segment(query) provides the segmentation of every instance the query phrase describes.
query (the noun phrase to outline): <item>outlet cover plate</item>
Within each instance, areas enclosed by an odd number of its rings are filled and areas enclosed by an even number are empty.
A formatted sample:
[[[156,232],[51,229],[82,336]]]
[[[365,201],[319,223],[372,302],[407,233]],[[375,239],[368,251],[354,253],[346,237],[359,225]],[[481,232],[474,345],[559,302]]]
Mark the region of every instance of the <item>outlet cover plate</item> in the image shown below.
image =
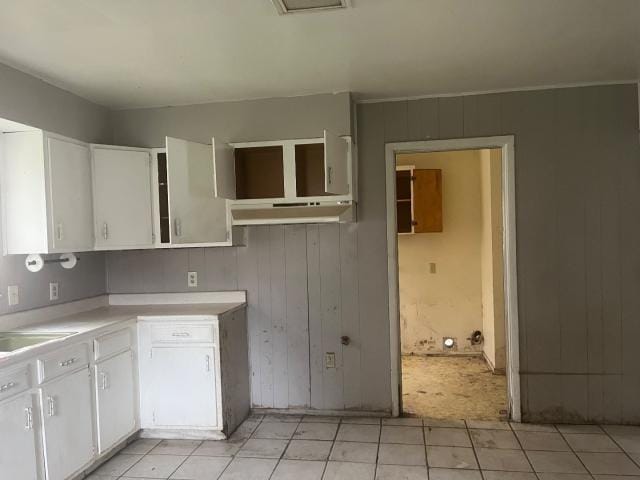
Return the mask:
[[[8,305],[11,306],[18,305],[19,303],[19,288],[16,284],[12,286],[8,286]]]
[[[50,296],[50,301],[58,300],[59,298],[59,284],[56,282],[52,282],[49,284]]]
[[[198,286],[198,273],[193,271],[192,272],[188,272],[188,287],[192,288]]]
[[[325,366],[327,369],[332,368],[336,368],[335,357],[335,353],[333,352],[326,352],[325,355]]]

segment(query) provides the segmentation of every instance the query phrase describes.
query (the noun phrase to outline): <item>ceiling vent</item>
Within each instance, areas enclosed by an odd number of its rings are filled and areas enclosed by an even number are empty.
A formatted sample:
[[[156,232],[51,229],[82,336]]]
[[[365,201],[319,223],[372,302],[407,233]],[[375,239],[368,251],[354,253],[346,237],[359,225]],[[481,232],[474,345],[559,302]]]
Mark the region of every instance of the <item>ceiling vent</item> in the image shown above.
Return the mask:
[[[349,0],[272,0],[272,2],[280,14],[284,14],[319,11],[346,8],[349,6]]]

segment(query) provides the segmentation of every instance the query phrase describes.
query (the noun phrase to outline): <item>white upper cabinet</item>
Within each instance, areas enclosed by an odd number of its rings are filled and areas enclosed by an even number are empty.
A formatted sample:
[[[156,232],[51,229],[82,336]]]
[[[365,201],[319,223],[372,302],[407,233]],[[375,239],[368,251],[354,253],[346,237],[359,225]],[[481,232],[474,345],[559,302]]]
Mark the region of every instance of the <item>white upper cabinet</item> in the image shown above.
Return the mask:
[[[89,146],[85,143],[39,130],[2,134],[2,147],[0,181],[2,197],[4,246],[7,254],[54,253],[92,250],[94,245],[91,181],[91,163]]]
[[[167,216],[165,226],[169,232],[169,244],[176,245],[208,244],[226,242],[230,240],[230,226],[227,220],[227,208],[225,199],[215,198],[215,180],[212,159],[212,146],[174,138],[166,137],[166,156],[164,164],[166,169],[165,186],[169,212],[163,212],[162,204],[163,198],[160,202],[160,217]],[[162,172],[158,171],[159,184],[162,184]]]
[[[217,197],[233,200],[233,204],[305,202],[320,201],[324,202],[349,201],[353,199],[352,182],[352,161],[350,139],[338,136],[325,129],[323,138],[240,143],[233,144],[233,150],[226,145],[216,145],[214,149],[215,194]]]
[[[348,141],[324,129],[324,184],[325,192],[337,195],[345,195],[349,194],[349,164],[348,160],[349,150],[349,146]]]
[[[152,200],[151,193],[151,155],[149,150],[123,147],[100,145],[91,145],[92,159],[93,191],[96,249],[111,249],[144,248],[153,246]]]
[[[325,130],[322,138],[240,143],[232,144],[233,152],[226,146],[216,146],[214,150],[215,196],[229,200],[233,225],[348,222],[355,220],[356,182],[356,167],[353,157],[350,137],[341,137]]]
[[[235,161],[233,148],[228,144],[220,142],[216,143],[215,138],[212,138],[214,174],[215,182],[215,189],[214,193],[217,198],[236,199],[235,180]]]

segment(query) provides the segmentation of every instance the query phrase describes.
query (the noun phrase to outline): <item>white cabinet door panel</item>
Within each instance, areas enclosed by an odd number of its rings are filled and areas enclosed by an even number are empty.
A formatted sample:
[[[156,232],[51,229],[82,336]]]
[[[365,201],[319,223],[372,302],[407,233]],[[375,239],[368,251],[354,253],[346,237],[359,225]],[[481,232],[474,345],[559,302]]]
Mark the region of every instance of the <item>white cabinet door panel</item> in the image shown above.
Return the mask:
[[[47,135],[48,166],[50,205],[50,226],[54,249],[68,251],[84,251],[93,249],[93,215],[91,185],[91,172],[90,151],[87,145],[54,136]]]
[[[34,422],[33,401],[30,394],[24,394],[12,400],[0,404],[0,478],[5,479],[37,480],[38,475],[36,445],[36,437],[34,431]]]
[[[168,137],[166,139],[169,194],[169,213],[171,224],[171,243],[176,244],[203,243],[227,242],[228,236],[226,200],[221,198],[215,198],[214,175],[212,157],[212,146]]]
[[[95,381],[97,408],[98,436],[98,442],[99,454],[103,453],[130,434],[135,430],[135,399],[132,352],[127,351],[101,363],[95,367]]]
[[[215,377],[215,353],[213,347],[158,347],[152,349],[150,366],[151,390],[149,397],[153,405],[153,420],[155,425],[159,427],[166,426],[174,427],[178,426],[189,427],[217,427],[217,401]]]
[[[145,150],[95,145],[92,148],[93,188],[96,246],[100,248],[121,248],[150,247],[153,243],[151,188],[151,175],[150,152]]]
[[[48,384],[40,389],[41,401],[45,463],[47,474],[47,480],[65,480],[90,462],[94,455],[91,387],[89,371],[87,368]]]
[[[214,174],[215,178],[215,196],[219,198],[230,199],[236,199],[236,194],[235,163],[235,159],[233,147],[225,143],[221,142],[216,143],[215,138],[212,138]]]
[[[349,166],[348,157],[348,142],[344,139],[324,129],[324,157],[325,179],[325,192],[340,195],[345,195],[349,193],[349,179],[348,170]]]

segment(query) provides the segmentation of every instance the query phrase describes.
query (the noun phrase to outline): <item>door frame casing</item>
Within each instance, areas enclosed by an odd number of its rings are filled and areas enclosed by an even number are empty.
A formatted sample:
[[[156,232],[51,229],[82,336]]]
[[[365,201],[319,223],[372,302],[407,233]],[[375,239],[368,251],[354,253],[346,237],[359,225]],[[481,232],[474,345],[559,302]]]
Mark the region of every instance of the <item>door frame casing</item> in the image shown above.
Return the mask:
[[[521,398],[519,368],[519,339],[517,287],[516,237],[515,177],[514,136],[501,136],[389,143],[385,145],[387,231],[387,248],[389,292],[390,347],[391,399],[393,416],[400,416],[402,395],[399,294],[398,247],[396,228],[395,187],[396,155],[404,153],[420,153],[501,148],[502,154],[502,185],[504,284],[507,363],[506,369],[509,411],[509,418],[516,423],[521,421]]]

